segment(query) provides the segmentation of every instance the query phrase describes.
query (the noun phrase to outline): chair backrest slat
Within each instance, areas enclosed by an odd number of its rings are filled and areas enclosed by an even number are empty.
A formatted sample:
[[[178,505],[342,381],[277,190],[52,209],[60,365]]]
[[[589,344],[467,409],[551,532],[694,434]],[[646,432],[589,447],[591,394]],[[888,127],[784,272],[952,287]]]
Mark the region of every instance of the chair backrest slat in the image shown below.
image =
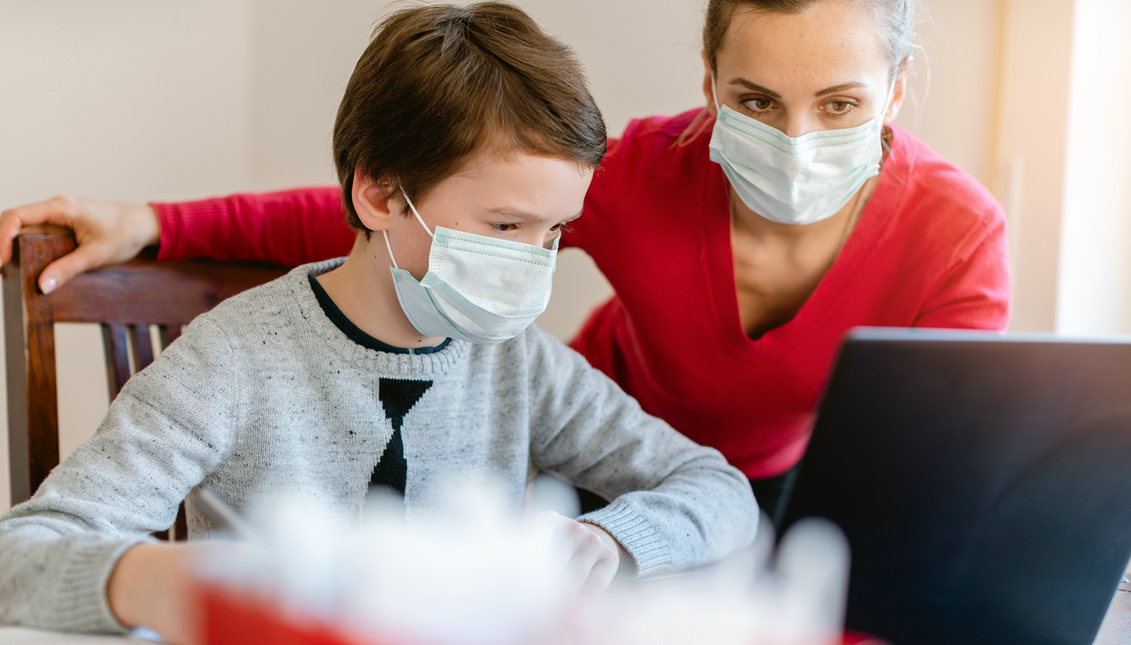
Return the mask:
[[[134,358],[134,373],[139,372],[147,367],[153,362],[155,353],[153,348],[149,325],[141,324],[129,326],[129,334],[130,344]]]
[[[126,263],[79,275],[47,297],[39,292],[35,280],[46,265],[73,250],[77,244],[69,230],[52,227],[26,227],[13,244],[13,260],[3,268],[3,290],[6,336],[10,463],[12,506],[29,498],[59,461],[58,420],[54,333],[54,322],[98,323],[102,326],[110,397],[115,398],[131,375],[129,353],[133,354],[136,371],[152,363],[157,352],[150,334],[150,325],[158,324],[161,351],[181,335],[182,326],[228,297],[282,275],[287,270],[279,266],[193,261],[156,263],[152,254]],[[185,526],[183,507],[170,537],[184,540]]]
[[[116,397],[131,375],[128,357],[126,326],[117,324],[102,324],[104,350],[106,358],[107,381],[111,401]]]
[[[178,324],[179,325],[159,325],[159,333],[161,340],[161,349],[162,351],[178,338],[179,338],[182,332],[182,326]]]

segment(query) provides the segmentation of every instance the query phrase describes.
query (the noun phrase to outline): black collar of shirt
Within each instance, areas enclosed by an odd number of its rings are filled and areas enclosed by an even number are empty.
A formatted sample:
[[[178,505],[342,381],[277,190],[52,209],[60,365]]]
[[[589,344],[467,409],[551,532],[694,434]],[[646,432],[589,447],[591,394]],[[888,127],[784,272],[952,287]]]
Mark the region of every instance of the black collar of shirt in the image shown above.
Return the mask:
[[[445,339],[439,346],[410,349],[395,347],[385,343],[367,334],[350,321],[333,301],[314,275],[308,275],[310,285],[322,310],[338,329],[342,331],[350,340],[368,349],[389,353],[404,354],[430,354],[441,350],[449,345],[451,338]]]

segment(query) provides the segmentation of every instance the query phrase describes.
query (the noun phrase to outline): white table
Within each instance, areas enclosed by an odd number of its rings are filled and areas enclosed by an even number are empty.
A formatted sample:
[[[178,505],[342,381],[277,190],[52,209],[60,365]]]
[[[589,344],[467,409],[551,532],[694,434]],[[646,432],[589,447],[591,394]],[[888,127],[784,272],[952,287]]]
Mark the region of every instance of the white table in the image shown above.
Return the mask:
[[[8,627],[0,627],[0,644],[5,645],[154,645],[154,641],[137,638],[129,638],[109,636],[92,636],[57,633]]]
[[[1113,600],[1103,625],[1094,645],[1126,645],[1131,642],[1131,583],[1123,583],[1119,588]],[[1131,570],[1128,570],[1128,578],[1131,579]]]
[[[88,636],[39,631],[8,627],[0,627],[0,645],[154,645],[153,641],[137,638],[129,638],[105,636]],[[1131,584],[1122,584],[1113,601],[1094,645],[1126,645],[1131,642]]]

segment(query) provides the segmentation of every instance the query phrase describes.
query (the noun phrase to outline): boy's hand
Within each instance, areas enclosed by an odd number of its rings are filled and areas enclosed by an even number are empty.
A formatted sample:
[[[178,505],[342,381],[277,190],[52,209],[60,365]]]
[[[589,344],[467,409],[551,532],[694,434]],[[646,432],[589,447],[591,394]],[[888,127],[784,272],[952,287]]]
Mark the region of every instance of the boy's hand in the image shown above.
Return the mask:
[[[66,227],[73,230],[78,244],[76,250],[47,266],[38,278],[40,290],[47,295],[76,275],[87,270],[132,259],[146,246],[159,242],[160,228],[156,212],[146,204],[96,201],[61,195],[51,199],[5,210],[0,215],[0,264],[5,264],[11,259],[13,241],[22,226],[48,224]]]
[[[579,522],[555,513],[547,511],[539,515],[538,520],[547,524],[551,532],[551,549],[569,559],[565,564],[566,581],[574,589],[580,589],[583,593],[598,594],[606,590],[623,562],[630,562],[631,558],[610,534],[596,525]]]
[[[121,556],[111,574],[107,587],[107,597],[111,610],[120,623],[128,627],[144,626],[155,631],[172,645],[191,645],[198,642],[200,636],[195,630],[200,623],[192,608],[193,563],[206,553],[214,553],[219,550],[232,550],[230,557],[237,558],[238,554],[255,547],[237,543],[158,544],[144,543],[130,548]]]

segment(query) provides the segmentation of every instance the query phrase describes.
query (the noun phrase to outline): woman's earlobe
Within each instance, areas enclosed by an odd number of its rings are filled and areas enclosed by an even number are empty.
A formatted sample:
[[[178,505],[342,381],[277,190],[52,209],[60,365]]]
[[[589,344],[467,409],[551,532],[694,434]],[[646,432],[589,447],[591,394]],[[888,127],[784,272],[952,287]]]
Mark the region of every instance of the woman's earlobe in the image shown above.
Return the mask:
[[[906,74],[901,74],[896,80],[893,88],[892,99],[886,110],[884,117],[884,124],[889,124],[896,119],[901,109],[903,103],[906,97]]]
[[[700,53],[704,64],[704,72],[703,91],[706,102],[707,110],[712,116],[717,116],[715,104],[715,91],[714,74],[709,60],[705,50]]]
[[[897,72],[893,86],[893,94],[891,102],[888,107],[884,119],[885,124],[891,123],[898,115],[906,97],[907,87],[907,83],[911,66],[914,60],[914,56],[908,56],[900,66]]]

